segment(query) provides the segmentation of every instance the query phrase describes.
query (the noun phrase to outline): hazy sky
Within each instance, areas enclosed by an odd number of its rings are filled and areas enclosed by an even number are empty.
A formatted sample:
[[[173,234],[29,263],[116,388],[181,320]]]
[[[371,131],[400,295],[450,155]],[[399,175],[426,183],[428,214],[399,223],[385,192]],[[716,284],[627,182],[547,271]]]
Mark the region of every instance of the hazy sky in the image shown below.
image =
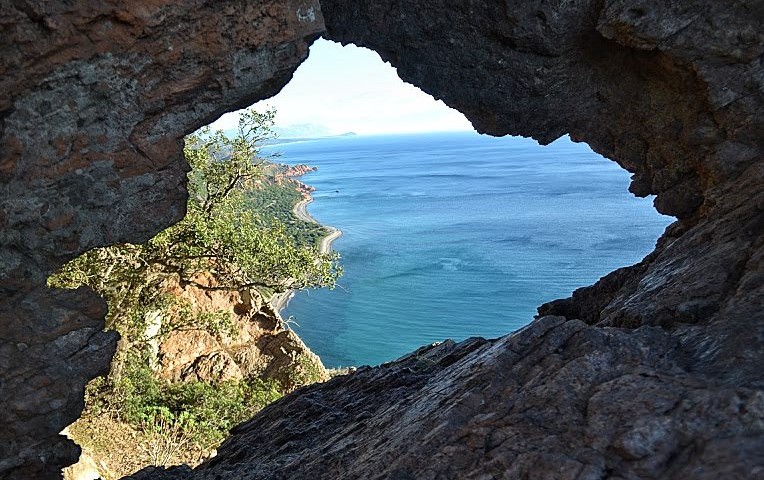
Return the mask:
[[[317,124],[328,128],[333,135],[352,131],[361,134],[400,133],[411,132],[472,130],[471,125],[462,114],[448,107],[441,101],[437,101],[417,88],[402,81],[390,64],[383,62],[375,52],[351,45],[344,47],[337,43],[320,39],[314,43],[310,50],[310,56],[297,70],[292,81],[276,96],[256,104],[257,108],[275,107],[277,111],[277,126],[287,126],[297,124]],[[213,128],[227,129],[235,126],[238,118],[235,112],[225,115],[213,124]]]

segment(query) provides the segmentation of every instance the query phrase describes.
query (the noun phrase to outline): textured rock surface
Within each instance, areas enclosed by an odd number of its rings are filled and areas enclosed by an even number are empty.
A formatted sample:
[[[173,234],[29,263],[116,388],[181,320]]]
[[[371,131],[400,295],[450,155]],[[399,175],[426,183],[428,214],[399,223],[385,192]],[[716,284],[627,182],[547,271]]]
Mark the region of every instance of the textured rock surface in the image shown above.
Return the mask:
[[[355,373],[300,391],[266,408],[253,420],[238,427],[216,456],[193,472],[181,468],[164,472],[151,469],[131,479],[234,479],[346,478],[361,479],[484,479],[497,478],[562,479],[646,478],[679,479],[760,478],[764,473],[764,393],[760,390],[727,386],[694,372],[673,336],[659,327],[644,327],[634,330],[590,327],[582,322],[547,316],[514,335],[493,341],[474,339],[455,345],[451,342],[422,349],[397,362],[377,368],[361,368]]]
[[[219,285],[207,274],[195,280],[197,284],[182,287],[174,280],[165,281],[165,291],[187,302],[191,312],[226,312],[232,321],[232,331],[213,334],[205,330],[182,329],[171,333],[157,345],[157,374],[170,381],[202,381],[206,382],[257,377],[277,381],[285,393],[311,383],[328,380],[329,376],[319,357],[313,353],[293,331],[287,330],[281,316],[255,291],[242,291],[218,290]]]
[[[762,242],[764,223],[764,168],[762,162],[764,104],[762,63],[764,4],[758,2],[524,1],[370,1],[348,2],[322,0],[329,38],[370,47],[398,68],[399,76],[464,112],[479,130],[494,134],[524,134],[546,143],[567,132],[635,173],[631,189],[637,195],[656,194],[656,209],[680,218],[659,241],[655,252],[638,265],[617,271],[569,298],[539,307],[543,317],[518,334],[495,341],[476,340],[421,352],[391,365],[361,371],[288,397],[238,429],[214,459],[193,472],[170,470],[167,478],[364,478],[703,479],[764,477],[764,340]]]
[[[84,407],[84,386],[91,378],[106,373],[116,346],[116,333],[104,331],[105,304],[98,296],[83,289],[72,291],[50,291],[44,288],[32,291],[6,297],[0,306],[0,394],[3,410],[0,420],[0,478],[44,478],[45,465],[65,465],[78,457],[79,449],[74,443],[57,433],[77,418]],[[79,304],[85,306],[76,312],[73,306]]]
[[[1,355],[0,394],[4,410],[0,432],[0,478],[57,478],[60,466],[77,459],[77,446],[57,434],[80,414],[84,382],[106,369],[116,341],[113,335],[101,333],[102,301],[85,291],[62,293],[45,290],[46,276],[65,261],[90,248],[125,241],[142,241],[184,214],[186,166],[181,155],[181,136],[215,119],[219,114],[274,94],[289,80],[294,69],[306,57],[308,44],[323,30],[323,21],[316,0],[289,0],[250,2],[175,2],[156,0],[128,3],[105,0],[49,2],[23,0],[3,3],[0,12],[0,172],[0,334]]]
[[[613,0],[473,0],[452,3],[445,0],[321,1],[329,38],[371,47],[398,68],[401,77],[464,112],[481,132],[532,135],[544,144],[567,132],[635,173],[631,189],[637,195],[656,194],[655,208],[679,218],[642,263],[610,274],[595,285],[539,309],[549,315],[513,337],[434,348],[383,368],[367,369],[291,395],[237,430],[216,459],[196,470],[174,469],[167,478],[658,478],[756,478],[764,475],[762,401],[764,350],[762,231],[764,227],[764,66],[764,4],[758,0],[728,2]],[[41,282],[51,269],[87,247],[144,238],[182,214],[183,195],[179,137],[225,110],[273,93],[286,81],[324,21],[314,2],[285,0],[259,3],[139,2],[123,12],[116,2],[80,1],[75,5],[20,1],[1,9],[0,158],[0,289],[5,296],[2,311],[2,399],[7,412],[1,435],[0,478],[43,478],[77,452],[55,434],[74,414],[84,380],[102,368],[115,339],[97,331],[100,303],[86,292],[45,292]],[[21,401],[15,380],[24,376],[38,379],[37,388]],[[35,355],[19,356],[18,344],[38,345]],[[142,478],[161,478],[155,470]]]

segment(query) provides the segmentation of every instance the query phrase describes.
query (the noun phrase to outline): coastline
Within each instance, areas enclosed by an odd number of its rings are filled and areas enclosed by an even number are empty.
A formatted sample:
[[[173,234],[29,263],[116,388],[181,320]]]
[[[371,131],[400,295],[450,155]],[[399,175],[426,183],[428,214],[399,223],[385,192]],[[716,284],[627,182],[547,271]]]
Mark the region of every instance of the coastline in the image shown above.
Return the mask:
[[[324,254],[331,252],[331,244],[342,235],[341,230],[331,226],[322,225],[330,232],[327,236],[323,237],[320,243],[319,248],[320,253]],[[307,212],[307,206],[313,201],[313,197],[307,197],[296,204],[293,210],[296,217],[307,222],[319,224],[319,222]]]
[[[296,217],[303,221],[318,224],[320,223],[307,212],[307,206],[314,200],[310,195],[294,205],[293,211]],[[289,290],[282,293],[273,295],[269,301],[271,306],[274,311],[280,314],[283,309],[287,306],[290,300],[296,292],[295,290]],[[330,252],[332,243],[342,235],[342,231],[332,226],[323,225],[330,233],[321,239],[319,246],[320,253],[324,254]]]

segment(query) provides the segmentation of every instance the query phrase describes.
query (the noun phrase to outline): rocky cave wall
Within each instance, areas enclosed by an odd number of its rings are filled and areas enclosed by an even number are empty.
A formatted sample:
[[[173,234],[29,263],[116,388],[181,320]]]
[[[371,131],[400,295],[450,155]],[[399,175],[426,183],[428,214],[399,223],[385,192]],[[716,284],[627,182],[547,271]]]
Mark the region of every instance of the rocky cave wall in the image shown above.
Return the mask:
[[[762,2],[666,2],[561,0],[511,1],[426,2],[378,1],[345,2],[326,0],[322,2],[330,39],[371,47],[397,68],[400,76],[466,114],[478,131],[494,135],[521,134],[547,143],[566,133],[634,173],[630,190],[638,196],[656,195],[655,208],[682,221],[670,228],[653,257],[636,268],[614,275],[591,290],[579,292],[574,301],[545,306],[541,313],[558,313],[595,323],[619,326],[692,322],[721,309],[729,290],[735,288],[761,232],[761,153],[764,142],[764,109],[762,68],[764,9]],[[691,236],[707,244],[737,243],[725,252],[688,248]],[[640,288],[638,278],[649,277],[650,288]],[[656,265],[671,261],[673,266],[659,273]],[[714,282],[704,277],[716,271]],[[725,233],[718,231],[724,224],[731,230]],[[662,256],[670,242],[672,252]]]
[[[402,78],[465,113],[478,130],[496,135],[527,134],[546,144],[566,132],[634,173],[631,191],[638,195],[656,194],[656,209],[679,218],[659,240],[656,250],[639,264],[619,270],[568,298],[540,306],[540,319],[519,333],[495,341],[475,340],[423,350],[397,363],[360,372],[297,392],[236,429],[216,458],[196,470],[147,471],[135,478],[539,478],[753,478],[764,473],[764,343],[762,243],[764,224],[764,65],[764,2],[534,0],[528,1],[367,0],[281,1],[256,3],[139,2],[124,10],[115,2],[79,2],[76,7],[19,1],[0,11],[3,27],[0,106],[2,210],[0,338],[0,395],[7,410],[0,431],[0,478],[44,478],[75,457],[77,449],[55,434],[79,414],[83,383],[106,367],[115,338],[100,331],[103,306],[87,291],[54,292],[43,289],[44,276],[63,261],[92,246],[144,238],[182,215],[184,166],[180,157],[181,136],[233,108],[273,94],[287,81],[317,35],[370,47],[394,65]]]
[[[170,1],[152,0],[127,3],[107,0],[56,2],[19,0],[0,2],[0,149],[0,296],[0,395],[4,413],[0,419],[0,478],[57,478],[61,466],[76,461],[79,447],[57,434],[81,414],[85,382],[106,370],[115,348],[116,334],[103,332],[104,302],[87,290],[56,292],[45,288],[46,277],[62,263],[91,248],[125,241],[140,242],[179,219],[185,212],[185,162],[182,156],[182,136],[216,119],[220,114],[275,94],[290,78],[296,66],[307,57],[308,46],[324,29],[318,1],[290,0],[247,2]]]

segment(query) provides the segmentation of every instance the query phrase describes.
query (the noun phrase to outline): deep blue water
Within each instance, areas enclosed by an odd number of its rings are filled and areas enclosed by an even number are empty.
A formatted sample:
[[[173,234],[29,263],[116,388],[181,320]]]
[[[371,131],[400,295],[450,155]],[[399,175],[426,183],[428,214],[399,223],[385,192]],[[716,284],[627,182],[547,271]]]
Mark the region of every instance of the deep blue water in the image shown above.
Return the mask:
[[[445,133],[397,136],[347,137],[279,145],[271,148],[282,153],[281,162],[319,166],[302,180],[317,188],[309,212],[322,223],[340,228],[344,234],[333,246],[341,255],[345,272],[337,289],[299,292],[283,313],[298,323],[292,327],[328,366],[377,364],[394,359],[422,345],[449,338],[460,340],[471,336],[496,337],[516,330],[531,321],[540,303],[568,296],[577,287],[588,285],[615,268],[633,264],[652,250],[655,241],[672,219],[656,213],[649,199],[637,199],[627,192],[629,174],[583,145],[563,138],[544,148],[530,139],[487,137],[472,133]]]

